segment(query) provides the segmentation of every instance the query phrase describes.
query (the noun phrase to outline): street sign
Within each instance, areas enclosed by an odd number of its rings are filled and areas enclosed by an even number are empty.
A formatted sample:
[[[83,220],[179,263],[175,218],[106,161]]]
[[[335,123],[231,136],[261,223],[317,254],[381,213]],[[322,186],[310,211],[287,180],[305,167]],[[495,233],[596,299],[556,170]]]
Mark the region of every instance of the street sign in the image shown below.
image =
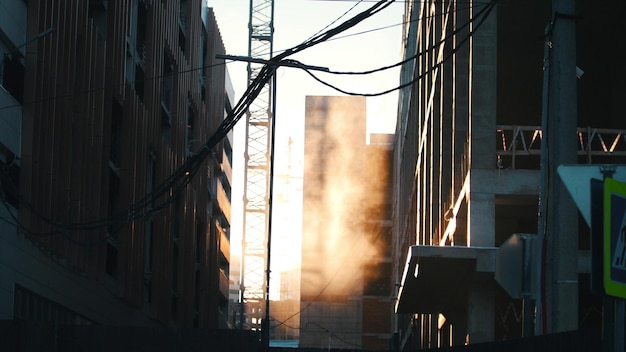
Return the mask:
[[[607,177],[604,182],[604,285],[606,294],[616,297],[622,298],[626,298],[626,183],[615,180]]]
[[[605,165],[597,164],[577,164],[573,165],[559,165],[557,171],[566,188],[577,206],[587,225],[591,227],[591,212],[590,187],[589,180],[594,179],[602,180],[604,176],[602,169]],[[626,182],[626,165],[616,165],[612,164],[614,171],[611,177],[622,182]]]

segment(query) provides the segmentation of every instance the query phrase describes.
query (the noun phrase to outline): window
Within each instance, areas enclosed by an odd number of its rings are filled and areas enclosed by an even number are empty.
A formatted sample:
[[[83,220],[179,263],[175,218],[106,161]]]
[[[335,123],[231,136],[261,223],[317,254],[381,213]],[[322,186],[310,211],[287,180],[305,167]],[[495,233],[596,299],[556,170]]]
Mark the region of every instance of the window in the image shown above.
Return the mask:
[[[179,13],[179,47],[182,52],[185,53],[186,44],[187,28],[187,23],[188,5],[187,0],[180,0]]]
[[[186,126],[186,153],[189,158],[194,150],[193,145],[195,141],[193,138],[195,134],[194,131],[194,127],[195,119],[193,106],[191,100],[187,99]]]
[[[202,258],[204,255],[205,249],[205,245],[204,241],[205,237],[204,227],[202,223],[200,221],[196,221],[196,264],[200,265],[201,263]]]
[[[135,90],[139,99],[143,102],[144,97],[145,75],[143,68],[141,65],[136,65],[135,70],[135,77],[134,82],[135,86]]]
[[[204,25],[202,26],[201,37],[200,63],[201,69],[200,74],[199,81],[201,100],[205,102],[206,86],[206,69],[207,63],[206,65],[207,47],[207,34]]]
[[[23,59],[18,51],[11,54],[2,54],[1,73],[0,82],[5,89],[12,95],[15,100],[21,104],[23,104],[24,83],[24,75],[25,73]]]
[[[181,204],[180,197],[176,197],[174,204],[173,214],[172,231],[174,243],[177,244],[179,240],[179,235],[181,223]]]
[[[14,298],[14,316],[15,320],[20,320],[43,321],[75,325],[92,325],[94,322],[75,312],[57,303],[42,296],[19,285],[15,285]]]
[[[94,24],[97,29],[98,40],[106,40],[107,36],[107,16],[108,0],[91,0],[89,3],[89,17],[93,19]]]
[[[178,299],[178,286],[179,254],[179,241],[180,237],[179,234],[181,223],[181,207],[182,205],[179,198],[177,198],[174,203],[174,218],[172,223],[173,229],[173,241],[172,245],[171,268],[172,279],[171,284],[172,297],[171,308],[171,312],[172,320],[176,322],[178,313],[177,307]]]
[[[171,312],[172,320],[175,321],[177,320],[178,310],[177,311],[178,296],[177,292],[178,288],[178,246],[176,241],[173,246],[172,259],[172,291]]]
[[[123,112],[123,108],[121,104],[116,100],[118,99],[113,99],[112,105],[111,124],[110,149],[110,154],[109,158],[112,164],[115,169],[119,169],[121,152],[122,134],[121,130],[122,124]]]
[[[151,303],[152,295],[152,285],[153,243],[154,233],[153,218],[150,216],[146,221],[145,235],[144,272],[144,301],[147,303]],[[154,187],[156,176],[155,160],[156,156],[151,152],[148,158],[147,173],[146,175],[147,179],[147,194],[150,195],[154,191]],[[147,210],[149,211],[153,209],[154,205],[154,198],[148,205]]]
[[[0,171],[0,186],[2,189],[0,196],[4,196],[7,203],[8,203],[17,209],[19,206],[18,196],[20,173],[20,168],[16,162],[16,156],[1,143],[0,144],[0,167],[3,171]]]
[[[233,154],[232,147],[228,138],[226,138],[222,141],[224,141],[224,151],[231,166],[233,165],[233,159],[232,161]]]
[[[137,12],[136,30],[135,28],[136,35],[135,48],[138,57],[138,61],[141,65],[145,64],[146,53],[147,51],[146,47],[147,21],[147,8],[144,2],[140,1]]]
[[[114,278],[117,276],[118,252],[118,236],[115,222],[120,212],[120,183],[119,174],[112,168],[110,168],[109,177],[109,187],[108,210],[108,217],[110,220],[108,230],[107,248],[105,270],[108,275]]]
[[[141,0],[132,1],[130,34],[127,37],[126,49],[127,53],[126,66],[126,76],[127,82],[133,86],[140,99],[143,101],[145,74],[144,68],[147,50],[146,46],[147,22],[147,8],[145,2]]]
[[[200,282],[200,270],[196,269],[195,276],[195,285],[194,306],[194,313],[193,324],[194,328],[198,328],[199,326],[199,321],[200,299],[201,295]]]
[[[228,199],[231,200],[231,186],[227,178],[224,174],[221,174],[220,177],[220,182]]]
[[[204,227],[202,222],[196,220],[196,254],[195,283],[194,306],[194,311],[198,312],[200,308],[201,287],[200,284],[200,273],[201,275],[200,267],[203,255],[204,255]],[[194,324],[197,324],[197,315],[194,319]]]
[[[162,72],[162,85],[161,104],[164,111],[166,115],[162,121],[162,125],[167,126],[171,126],[171,119],[174,91],[173,93],[174,79],[173,81],[174,66],[172,61],[169,56],[170,55],[165,54],[164,56]]]
[[[161,103],[161,118],[162,134],[167,144],[171,144],[171,135],[172,113],[174,97],[174,68],[173,61],[167,53],[164,56],[162,72]]]

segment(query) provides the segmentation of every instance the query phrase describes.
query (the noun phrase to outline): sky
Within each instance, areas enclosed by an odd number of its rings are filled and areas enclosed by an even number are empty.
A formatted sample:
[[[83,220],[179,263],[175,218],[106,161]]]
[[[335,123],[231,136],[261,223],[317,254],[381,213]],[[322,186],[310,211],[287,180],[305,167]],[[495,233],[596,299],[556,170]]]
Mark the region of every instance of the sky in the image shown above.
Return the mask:
[[[305,95],[344,95],[315,81],[304,72],[294,68],[282,67],[277,72],[275,117],[276,121],[276,138],[274,166],[276,175],[289,175],[274,181],[274,199],[279,201],[274,203],[272,226],[272,278],[270,299],[277,299],[278,271],[296,268],[300,259],[301,210],[302,204],[301,183],[304,135]],[[357,71],[368,70],[397,63],[401,58],[401,38],[404,2],[397,1],[352,29],[316,46],[290,57],[308,65],[326,67],[334,71]],[[373,0],[274,0],[274,31],[273,44],[275,52],[298,45],[334,22],[333,27],[374,5]],[[248,29],[250,0],[207,0],[208,6],[213,8],[228,55],[248,56]],[[245,118],[235,126],[233,161],[231,251],[241,251],[241,224],[243,216],[243,158],[245,137]],[[378,74],[354,77],[326,75],[322,77],[343,90],[358,93],[374,93],[393,88],[398,85],[399,69],[395,68]],[[393,133],[395,129],[397,102],[397,92],[367,99],[367,133]],[[240,98],[247,85],[246,63],[232,61],[227,66],[235,91],[236,101]]]

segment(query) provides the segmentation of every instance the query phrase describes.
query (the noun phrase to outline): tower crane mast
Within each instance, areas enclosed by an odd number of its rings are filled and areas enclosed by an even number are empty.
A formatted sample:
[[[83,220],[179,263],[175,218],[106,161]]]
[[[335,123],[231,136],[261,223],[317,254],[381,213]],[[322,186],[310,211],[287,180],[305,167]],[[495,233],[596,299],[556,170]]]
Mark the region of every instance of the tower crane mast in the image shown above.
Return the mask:
[[[248,109],[246,116],[246,129],[243,202],[242,262],[241,273],[241,305],[240,328],[260,330],[268,302],[269,268],[269,232],[271,211],[270,207],[271,195],[271,156],[273,108],[274,84],[272,79],[263,87],[261,92]],[[250,0],[248,57],[268,60],[272,58],[273,46],[273,36],[274,0]],[[248,62],[248,86],[257,77],[263,65],[262,63]]]

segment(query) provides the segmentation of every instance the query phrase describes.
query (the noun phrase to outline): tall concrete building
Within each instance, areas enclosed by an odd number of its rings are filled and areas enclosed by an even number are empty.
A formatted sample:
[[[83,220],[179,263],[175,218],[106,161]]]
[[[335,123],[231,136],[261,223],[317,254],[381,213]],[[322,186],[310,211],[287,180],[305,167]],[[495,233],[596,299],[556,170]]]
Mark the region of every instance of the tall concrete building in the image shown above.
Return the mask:
[[[39,1],[1,0],[0,5],[0,47],[2,58],[2,85],[0,89],[2,200],[0,242],[0,319],[52,321],[56,323],[227,328],[232,132],[209,151],[207,159],[188,167],[228,113],[234,95],[224,64],[214,58],[225,51],[213,12],[201,0],[155,1]]]
[[[624,129],[626,124],[620,102],[625,92],[622,86],[626,73],[617,56],[598,54],[625,39],[619,17],[626,10],[622,1],[593,2],[553,1],[498,2],[438,1],[410,1],[405,4],[404,57],[408,59],[401,69],[401,83],[416,82],[400,92],[394,159],[394,274],[397,285],[396,322],[400,348],[406,350],[510,339],[530,334],[545,334],[602,326],[602,296],[590,293],[589,226],[583,221],[555,170],[559,164],[588,164],[625,163]],[[536,292],[524,302],[537,308],[524,311],[521,298],[507,290],[506,283],[496,280],[503,271],[521,280],[510,267],[496,265],[503,248],[508,248],[511,238],[539,239],[539,249],[530,260],[538,269],[531,275]],[[540,190],[545,207],[540,213]]]
[[[387,347],[391,330],[390,279],[381,268],[390,267],[390,254],[385,251],[390,241],[390,223],[385,210],[389,208],[390,143],[366,146],[366,101],[364,97],[308,96],[306,100],[305,119],[305,149],[303,183],[303,213],[300,316],[300,347],[327,348],[353,348],[383,349]]]

